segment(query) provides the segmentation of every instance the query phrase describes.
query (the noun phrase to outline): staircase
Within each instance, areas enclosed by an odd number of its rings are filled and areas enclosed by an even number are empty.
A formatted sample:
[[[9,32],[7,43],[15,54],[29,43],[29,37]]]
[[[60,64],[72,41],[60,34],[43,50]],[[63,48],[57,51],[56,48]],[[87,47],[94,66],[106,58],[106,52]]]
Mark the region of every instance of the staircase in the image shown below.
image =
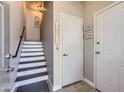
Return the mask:
[[[48,87],[47,88],[46,80],[48,79],[47,70],[45,58],[42,45],[42,42],[37,42],[25,41],[23,44],[21,53],[20,60],[17,73],[17,77],[15,83],[15,87],[16,87],[18,92],[35,92],[39,91],[40,93],[40,91],[45,92],[43,91],[48,91]],[[47,89],[45,89],[46,87]]]

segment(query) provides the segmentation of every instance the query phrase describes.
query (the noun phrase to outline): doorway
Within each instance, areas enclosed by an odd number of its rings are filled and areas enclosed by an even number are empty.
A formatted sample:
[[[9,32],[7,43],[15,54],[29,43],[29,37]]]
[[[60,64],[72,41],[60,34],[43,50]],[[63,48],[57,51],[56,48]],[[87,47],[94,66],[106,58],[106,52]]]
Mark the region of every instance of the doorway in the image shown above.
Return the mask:
[[[62,86],[65,86],[81,80],[81,79],[83,76],[83,57],[82,59],[83,55],[83,31],[82,27],[83,25],[82,18],[75,16],[70,15],[62,13],[60,16],[60,39],[61,37],[60,41],[61,43],[60,47],[61,45],[60,51],[62,67]]]
[[[95,68],[94,66],[95,72],[95,84],[97,89],[104,92],[109,92],[124,91],[124,54],[124,33],[124,2],[116,2],[111,5],[100,11],[95,14],[95,25],[94,29],[95,33],[94,43],[95,47],[94,56],[95,60]]]

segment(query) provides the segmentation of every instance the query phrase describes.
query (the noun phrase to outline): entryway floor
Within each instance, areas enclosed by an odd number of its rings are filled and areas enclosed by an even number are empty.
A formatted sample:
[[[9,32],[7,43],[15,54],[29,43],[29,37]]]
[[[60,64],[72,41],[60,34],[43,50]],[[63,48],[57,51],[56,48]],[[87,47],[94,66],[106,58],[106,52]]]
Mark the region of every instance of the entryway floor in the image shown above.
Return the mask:
[[[57,91],[58,92],[99,92],[97,90],[86,83],[82,81],[76,83],[63,87],[64,88]]]

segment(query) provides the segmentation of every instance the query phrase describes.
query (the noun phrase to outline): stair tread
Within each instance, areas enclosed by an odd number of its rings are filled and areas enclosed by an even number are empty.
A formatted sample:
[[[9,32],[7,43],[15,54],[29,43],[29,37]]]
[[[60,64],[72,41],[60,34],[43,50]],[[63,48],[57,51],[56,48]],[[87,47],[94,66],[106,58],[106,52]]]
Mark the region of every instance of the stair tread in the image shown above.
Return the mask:
[[[22,51],[29,51],[31,48],[34,52],[34,50],[40,50],[40,51],[44,48],[42,47],[22,47]]]
[[[34,63],[41,62],[45,62],[47,60],[37,60],[33,61],[29,61],[23,62],[19,62],[19,64],[23,64]]]
[[[22,49],[42,49],[44,47],[22,47]]]
[[[33,50],[22,50],[21,53],[29,53],[40,52],[44,52],[44,50],[35,50],[31,49]]]
[[[41,52],[45,52],[43,51],[21,51],[21,53],[32,53]]]
[[[30,67],[18,69],[18,73],[19,72],[30,70],[41,68],[46,67],[46,65],[44,65],[40,66]]]
[[[40,51],[38,52],[34,52],[30,53],[32,52],[27,53],[29,52],[25,53],[20,53],[23,54],[39,54],[40,52],[40,54],[44,53],[44,51]]]
[[[23,45],[44,45],[41,43],[34,43],[36,44],[31,43],[27,44],[29,43],[23,43]]]
[[[25,76],[34,74],[44,72],[48,71],[47,70],[47,68],[45,67],[41,68],[35,69],[25,71],[19,72],[17,72],[17,77]]]
[[[33,56],[38,55],[45,55],[44,52],[36,52],[34,53],[21,53],[21,56],[32,56],[35,55]]]
[[[26,56],[22,56],[19,58],[26,58],[35,57],[46,56],[44,55],[30,55],[28,56],[27,54]]]
[[[33,61],[41,60],[45,60],[45,56],[39,56],[37,57],[28,57],[20,58],[20,62],[24,62]]]
[[[46,75],[42,76],[33,78],[20,81],[19,81],[15,83],[15,87],[24,86],[25,85],[32,84],[36,82],[41,82],[39,81],[47,80],[48,79],[48,75]]]
[[[24,44],[21,46],[39,46],[43,47],[43,44]]]
[[[16,82],[19,82],[20,81],[29,79],[42,76],[47,75],[47,72],[40,72],[42,73],[30,74],[32,75],[21,76],[16,78]]]
[[[27,42],[25,43],[29,42],[33,42],[37,43],[38,42],[38,43],[42,41],[23,41],[25,42],[23,43]]]
[[[28,42],[26,41],[25,43],[25,40],[23,44],[34,44],[32,45],[38,44],[42,44],[42,42]]]

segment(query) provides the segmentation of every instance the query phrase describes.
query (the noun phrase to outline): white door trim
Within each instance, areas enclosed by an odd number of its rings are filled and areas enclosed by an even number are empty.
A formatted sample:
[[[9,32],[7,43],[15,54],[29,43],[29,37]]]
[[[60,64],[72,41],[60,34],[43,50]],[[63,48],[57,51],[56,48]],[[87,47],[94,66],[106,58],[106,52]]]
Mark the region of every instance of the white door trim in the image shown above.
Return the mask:
[[[62,71],[63,66],[62,62],[63,64],[63,49],[62,51],[63,47],[62,40],[63,40],[63,36],[62,23],[62,18],[64,15],[67,16],[75,17],[75,16],[68,14],[64,13],[60,13],[60,79],[61,85],[62,87],[62,82],[63,82],[62,78],[63,72],[62,73],[63,69]],[[83,80],[83,17],[79,17],[82,19],[82,59],[81,57],[82,63],[82,74],[81,77],[82,75],[81,80]],[[78,16],[77,15],[77,17],[78,17]]]
[[[97,81],[97,77],[96,79],[97,73],[97,66],[96,53],[95,54],[96,50],[96,44],[97,40],[96,33],[97,35],[96,28],[96,16],[101,13],[119,4],[123,2],[124,1],[117,1],[113,3],[102,9],[95,13],[94,14],[94,86],[96,89]]]
[[[0,5],[0,6],[2,10],[2,68],[4,68],[4,6],[1,2]]]

